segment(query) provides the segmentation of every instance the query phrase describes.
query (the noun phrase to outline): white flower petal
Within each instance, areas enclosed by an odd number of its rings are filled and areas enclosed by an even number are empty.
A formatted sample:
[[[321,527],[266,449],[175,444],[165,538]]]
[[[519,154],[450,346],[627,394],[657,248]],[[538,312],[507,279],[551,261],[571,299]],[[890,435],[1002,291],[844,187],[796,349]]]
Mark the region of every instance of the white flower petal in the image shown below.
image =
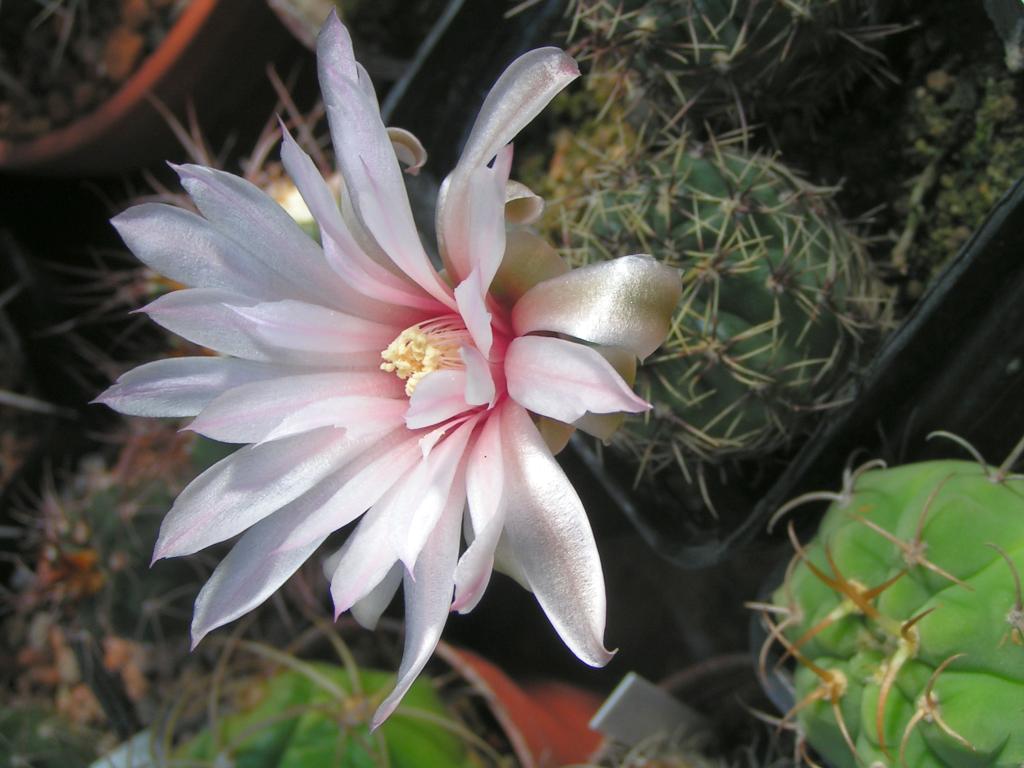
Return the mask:
[[[352,458],[360,446],[339,430],[326,429],[277,442],[243,448],[212,466],[189,484],[181,493],[163,520],[153,560],[190,554],[234,536],[300,496]]]
[[[505,195],[505,219],[507,223],[512,224],[525,225],[532,224],[539,220],[543,213],[545,206],[543,198],[533,192],[530,188],[518,181],[507,181]]]
[[[455,296],[460,314],[477,348],[485,358],[489,358],[491,346],[493,342],[492,317],[486,306],[485,298],[486,292],[482,285],[482,276],[479,269],[474,269],[467,278],[455,290]]]
[[[369,630],[374,630],[381,616],[393,599],[398,588],[401,584],[404,570],[400,564],[396,563],[380,583],[375,587],[364,597],[356,602],[350,609],[352,617],[363,627]]]
[[[397,158],[401,164],[405,166],[405,173],[409,175],[418,175],[419,170],[424,166],[427,160],[427,152],[417,137],[407,130],[396,127],[388,127],[387,131]]]
[[[254,299],[301,297],[306,293],[290,279],[253,256],[245,246],[229,238],[200,216],[177,207],[163,204],[147,203],[130,208],[110,221],[129,249],[142,261],[160,274],[190,287],[213,288],[239,293]]]
[[[220,357],[181,357],[160,360],[145,364],[127,372],[95,400],[125,414],[139,416],[194,416],[224,391],[246,384],[272,379],[296,372],[293,367]]]
[[[339,396],[314,402],[296,411],[285,418],[262,439],[266,441],[277,440],[327,426],[343,428],[350,437],[359,438],[389,431],[403,423],[408,404],[404,397],[394,398],[371,396]]]
[[[217,567],[198,595],[191,627],[192,644],[193,648],[211,631],[244,615],[262,603],[271,595],[312,555],[323,540],[312,541],[306,546],[285,551],[274,551],[275,546],[291,527],[311,510],[304,499],[299,499],[252,526],[239,540]]]
[[[586,514],[579,497],[544,443],[526,411],[511,402],[502,408],[502,436],[506,462],[505,485],[508,494],[505,536],[530,586],[555,629],[566,644],[582,661],[593,666],[604,666],[613,655],[603,647],[606,612],[606,601],[600,560]]]
[[[642,412],[650,409],[650,404],[635,395],[619,374],[599,352],[584,345],[558,338],[537,336],[523,336],[513,340],[506,351],[505,372],[509,396],[532,412],[571,424],[587,413]]]

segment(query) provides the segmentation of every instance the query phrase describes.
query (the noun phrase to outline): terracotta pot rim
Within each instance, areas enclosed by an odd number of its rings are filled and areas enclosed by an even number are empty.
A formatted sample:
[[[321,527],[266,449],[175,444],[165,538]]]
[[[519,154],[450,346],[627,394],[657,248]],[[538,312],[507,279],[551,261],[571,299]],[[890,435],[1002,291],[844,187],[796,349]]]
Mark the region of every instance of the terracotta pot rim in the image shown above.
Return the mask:
[[[154,91],[156,86],[171,70],[200,28],[204,26],[220,0],[191,0],[171,27],[164,39],[144,61],[137,71],[111,96],[103,101],[91,112],[63,126],[26,141],[0,140],[0,169],[19,169],[54,160],[73,153],[78,149],[94,141],[130,112],[136,105]]]

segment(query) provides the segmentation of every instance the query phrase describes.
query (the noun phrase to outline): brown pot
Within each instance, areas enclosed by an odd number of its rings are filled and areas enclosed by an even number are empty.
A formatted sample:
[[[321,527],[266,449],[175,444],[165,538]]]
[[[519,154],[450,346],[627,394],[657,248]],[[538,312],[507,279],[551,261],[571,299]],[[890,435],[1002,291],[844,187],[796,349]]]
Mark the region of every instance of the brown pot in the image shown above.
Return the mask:
[[[588,728],[588,723],[602,703],[602,697],[564,683],[549,681],[518,684],[492,663],[470,651],[440,642],[434,652],[465,678],[476,691],[482,695],[495,718],[502,727],[522,768],[553,768],[570,764],[586,762],[601,744],[601,736]]]
[[[21,171],[51,175],[97,175],[118,173],[163,160],[174,148],[177,140],[149,98],[154,97],[178,115],[186,104],[192,102],[204,123],[226,113],[248,94],[248,86],[265,75],[262,63],[268,60],[288,38],[264,4],[250,0],[192,0],[157,48],[113,95],[93,111],[68,125],[27,141],[0,141],[0,170]]]

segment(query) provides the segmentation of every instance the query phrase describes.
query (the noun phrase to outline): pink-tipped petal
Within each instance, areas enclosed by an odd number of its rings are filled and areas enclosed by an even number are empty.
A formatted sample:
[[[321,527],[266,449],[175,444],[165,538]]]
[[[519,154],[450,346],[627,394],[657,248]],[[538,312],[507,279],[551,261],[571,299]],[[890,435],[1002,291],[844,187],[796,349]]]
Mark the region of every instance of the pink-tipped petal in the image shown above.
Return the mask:
[[[276,545],[292,526],[311,511],[304,499],[299,499],[257,523],[244,534],[217,567],[198,595],[191,627],[192,644],[193,648],[211,631],[244,615],[262,603],[271,595],[312,555],[323,540],[313,541],[302,547],[284,551],[273,551]]]
[[[435,526],[423,547],[423,554],[412,573],[406,575],[404,583],[405,599],[405,643],[395,688],[382,703],[373,716],[371,727],[376,728],[392,714],[431,656],[438,642],[449,613],[453,595],[454,575],[459,548],[462,511],[465,505],[464,480],[459,476],[453,486]]]
[[[604,666],[613,655],[603,645],[606,614],[606,600],[600,560],[583,505],[571,484],[547,448],[527,412],[512,402],[502,408],[502,431],[506,460],[505,486],[508,498],[505,532],[510,547],[538,601],[563,641],[582,661],[593,666]]]
[[[492,408],[497,395],[496,387],[489,363],[482,353],[475,347],[462,346],[460,350],[460,356],[465,367],[465,401],[470,405],[487,405]]]
[[[642,359],[654,352],[665,338],[669,330],[672,314],[681,294],[680,272],[647,256],[626,256],[614,260],[585,266],[535,285],[515,305],[512,316],[515,333],[520,336],[537,331],[559,332],[598,344],[623,347]]]
[[[225,391],[244,385],[284,376],[293,371],[292,367],[221,357],[181,357],[160,360],[142,365],[125,373],[94,401],[107,405],[120,413],[138,416],[194,416]]]
[[[182,491],[163,521],[155,548],[154,559],[190,554],[238,534],[300,496],[351,459],[360,446],[338,430],[326,429],[277,442],[242,448],[205,471]]]
[[[509,396],[529,411],[571,424],[586,413],[641,412],[649,409],[650,405],[633,393],[610,363],[598,352],[581,344],[553,337],[525,336],[514,339],[507,349],[505,360],[505,372]]]
[[[215,440],[226,442],[255,443],[270,439],[272,434],[282,423],[312,405],[318,405],[327,400],[346,397],[357,399],[359,408],[365,409],[369,400],[403,397],[401,384],[396,378],[379,371],[344,371],[296,375],[294,368],[292,374],[269,380],[250,383],[228,390],[210,403],[189,426],[191,430]],[[337,416],[315,421],[306,420],[304,432],[324,426],[345,426]]]

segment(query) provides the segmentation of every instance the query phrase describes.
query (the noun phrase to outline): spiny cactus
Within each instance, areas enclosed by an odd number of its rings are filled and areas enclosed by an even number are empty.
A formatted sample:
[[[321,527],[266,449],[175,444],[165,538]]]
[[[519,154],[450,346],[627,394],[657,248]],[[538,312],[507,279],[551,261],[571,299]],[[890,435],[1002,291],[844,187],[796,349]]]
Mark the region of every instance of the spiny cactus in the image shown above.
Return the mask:
[[[572,30],[586,54],[598,68],[633,72],[669,114],[685,109],[706,115],[724,110],[738,112],[741,119],[746,111],[811,110],[848,90],[863,75],[879,80],[890,78],[884,55],[876,48],[877,41],[897,28],[879,23],[890,4],[873,0],[575,0],[572,7]]]
[[[586,263],[609,258],[618,253],[645,252],[683,270],[683,295],[667,342],[638,370],[638,391],[654,405],[653,415],[629,422],[618,441],[654,472],[670,464],[750,456],[777,448],[793,435],[809,413],[832,406],[864,333],[879,326],[885,291],[871,278],[862,243],[844,227],[832,202],[832,191],[811,186],[770,156],[746,153],[719,142],[696,143],[679,136],[647,151],[640,143],[626,160],[593,168],[589,183],[591,194],[564,202],[555,230],[562,235],[569,261]]]
[[[808,743],[835,768],[878,765],[934,768],[949,766],[1020,766],[1024,761],[1024,616],[1020,579],[1024,566],[1024,479],[1008,472],[1024,443],[1002,467],[963,461],[932,461],[888,469],[877,460],[847,474],[841,492],[809,494],[779,510],[785,512],[802,502],[821,499],[833,500],[815,539],[804,548],[789,528],[796,555],[771,605],[761,606],[769,633],[761,663],[767,665],[772,646],[781,647],[781,660],[796,659],[795,703],[782,721],[795,726]]]

